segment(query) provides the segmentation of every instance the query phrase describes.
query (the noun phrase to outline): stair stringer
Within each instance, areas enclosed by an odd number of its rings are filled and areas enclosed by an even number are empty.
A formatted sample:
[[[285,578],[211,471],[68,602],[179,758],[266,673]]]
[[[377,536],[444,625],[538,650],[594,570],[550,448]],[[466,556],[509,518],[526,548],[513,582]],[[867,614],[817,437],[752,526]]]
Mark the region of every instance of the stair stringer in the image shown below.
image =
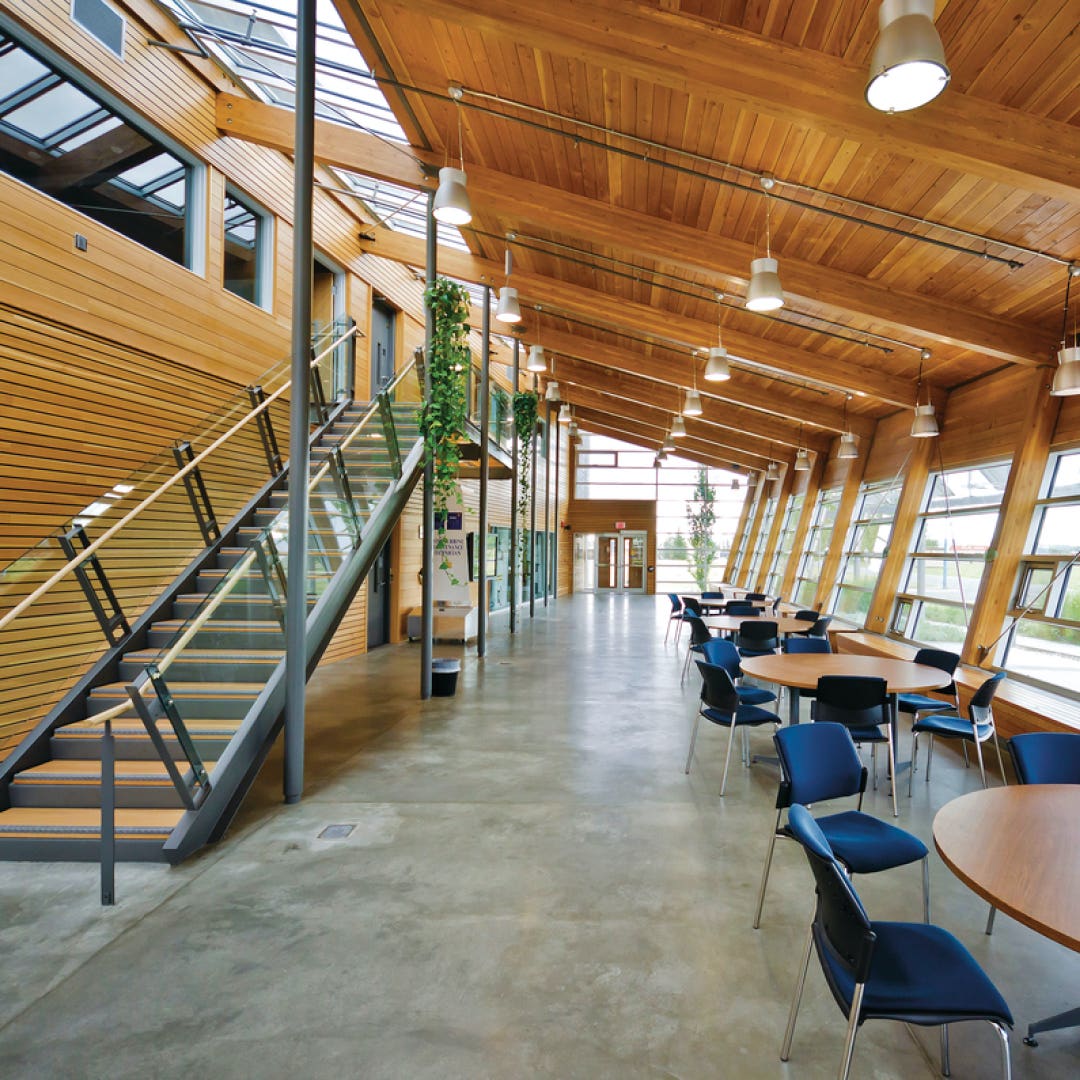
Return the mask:
[[[283,659],[250,709],[235,737],[219,759],[211,775],[211,792],[197,810],[186,812],[163,847],[163,858],[175,865],[223,836],[251,786],[283,725],[285,698],[285,663]],[[401,515],[423,471],[424,443],[419,439],[402,463],[402,476],[384,496],[364,527],[359,547],[337,573],[308,616],[306,673],[309,679],[345,613]]]

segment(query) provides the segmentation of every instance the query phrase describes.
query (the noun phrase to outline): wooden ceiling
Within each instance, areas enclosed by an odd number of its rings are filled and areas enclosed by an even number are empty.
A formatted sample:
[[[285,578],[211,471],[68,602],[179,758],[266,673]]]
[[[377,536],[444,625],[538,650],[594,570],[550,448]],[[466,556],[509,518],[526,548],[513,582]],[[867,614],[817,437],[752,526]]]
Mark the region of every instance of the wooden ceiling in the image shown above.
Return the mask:
[[[795,444],[825,452],[845,419],[861,438],[872,434],[875,420],[913,403],[919,368],[939,404],[945,391],[1008,364],[1051,365],[1060,334],[1067,260],[1080,260],[1080,37],[1075,0],[938,0],[936,20],[953,76],[940,98],[913,113],[887,117],[866,106],[862,93],[877,28],[878,0],[546,0],[528,5],[492,0],[334,0],[414,147],[412,158],[358,133],[321,132],[317,156],[415,186],[427,182],[417,166],[456,163],[459,125],[474,217],[463,232],[472,255],[440,251],[441,271],[501,286],[506,234],[515,233],[513,279],[526,310],[525,341],[539,340],[558,357],[554,375],[586,424],[655,446],[683,388],[695,382],[706,396],[706,415],[690,426],[694,455],[754,467],[771,457],[790,461]],[[770,195],[771,241],[788,302],[777,318],[754,314],[742,307],[752,258],[764,254],[766,201],[759,175],[777,178]],[[717,343],[718,320],[735,365],[728,383],[702,383],[704,359],[691,353]],[[419,262],[417,244],[373,229],[373,252]],[[459,105],[448,94],[451,84],[465,89]]]

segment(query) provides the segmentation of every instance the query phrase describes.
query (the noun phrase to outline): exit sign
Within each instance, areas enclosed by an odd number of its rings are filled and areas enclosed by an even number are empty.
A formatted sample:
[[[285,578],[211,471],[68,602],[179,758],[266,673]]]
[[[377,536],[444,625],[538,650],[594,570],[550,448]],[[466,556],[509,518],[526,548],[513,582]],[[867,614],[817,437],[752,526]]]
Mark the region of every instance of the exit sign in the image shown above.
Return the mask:
[[[616,530],[624,530],[626,527],[626,523],[623,521],[617,521],[613,524]]]

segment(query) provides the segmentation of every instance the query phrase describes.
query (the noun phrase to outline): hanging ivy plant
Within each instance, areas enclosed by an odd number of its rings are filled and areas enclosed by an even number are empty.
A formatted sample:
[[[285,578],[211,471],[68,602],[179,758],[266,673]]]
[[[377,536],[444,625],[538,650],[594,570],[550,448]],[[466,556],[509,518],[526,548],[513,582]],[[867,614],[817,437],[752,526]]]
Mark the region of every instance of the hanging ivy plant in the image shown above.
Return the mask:
[[[539,395],[534,391],[518,391],[513,397],[514,426],[520,445],[518,499],[517,511],[519,516],[520,558],[523,580],[527,579],[529,572],[529,545],[526,537],[530,494],[530,468],[533,436],[537,428]]]
[[[461,441],[464,436],[467,416],[467,375],[471,362],[468,340],[469,295],[466,288],[440,276],[425,290],[425,302],[433,314],[433,335],[426,361],[430,384],[430,392],[421,409],[420,425],[426,448],[426,460],[433,464],[433,496],[436,531],[435,549],[439,556],[439,569],[448,573],[452,584],[461,584],[450,572],[451,565],[446,552],[448,539],[446,534],[447,508],[461,496],[458,475]]]

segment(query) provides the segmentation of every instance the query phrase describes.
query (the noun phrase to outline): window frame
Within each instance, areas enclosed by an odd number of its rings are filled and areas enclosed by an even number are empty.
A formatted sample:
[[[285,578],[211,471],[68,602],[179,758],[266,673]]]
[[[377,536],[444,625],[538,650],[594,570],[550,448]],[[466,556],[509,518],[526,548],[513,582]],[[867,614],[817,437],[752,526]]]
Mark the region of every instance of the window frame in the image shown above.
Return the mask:
[[[792,601],[809,609],[812,599],[805,602],[799,599],[804,583],[813,582],[815,586],[815,597],[821,583],[819,578],[812,578],[807,575],[808,564],[811,557],[819,557],[823,561],[831,543],[836,524],[843,492],[842,486],[819,490],[813,516],[799,564],[793,587]],[[819,550],[816,546],[819,539],[823,534],[826,538],[823,550]],[[827,523],[823,521],[826,511],[831,508],[833,512],[831,519]]]
[[[773,554],[770,570],[766,577],[764,591],[771,596],[778,596],[780,586],[792,553],[795,536],[805,503],[805,493],[790,495],[786,505],[776,548]]]
[[[851,584],[845,581],[852,559],[871,559],[879,561],[879,570],[889,556],[896,513],[903,487],[903,477],[897,476],[887,480],[861,483],[855,509],[848,526],[836,582],[832,590],[830,610],[840,613],[841,601],[845,593],[865,597],[867,613],[872,602],[874,588]],[[880,555],[857,550],[853,546],[856,537],[861,529],[875,526],[888,525],[888,533]],[[894,493],[896,498],[891,514],[886,517],[876,513],[867,515],[867,507],[871,500],[877,500],[873,510],[883,505],[887,497]],[[851,621],[847,612],[835,615],[836,621],[843,623]],[[862,617],[865,625],[866,612],[862,612]]]
[[[228,241],[227,200],[231,200],[252,215],[256,224],[255,252],[254,256],[255,278],[254,299],[250,300],[227,286],[223,255],[222,272],[222,286],[225,291],[268,312],[273,311],[274,285],[273,275],[275,262],[274,255],[275,238],[274,215],[257,201],[230,182],[225,183],[225,200],[222,204],[222,237],[226,246]]]

